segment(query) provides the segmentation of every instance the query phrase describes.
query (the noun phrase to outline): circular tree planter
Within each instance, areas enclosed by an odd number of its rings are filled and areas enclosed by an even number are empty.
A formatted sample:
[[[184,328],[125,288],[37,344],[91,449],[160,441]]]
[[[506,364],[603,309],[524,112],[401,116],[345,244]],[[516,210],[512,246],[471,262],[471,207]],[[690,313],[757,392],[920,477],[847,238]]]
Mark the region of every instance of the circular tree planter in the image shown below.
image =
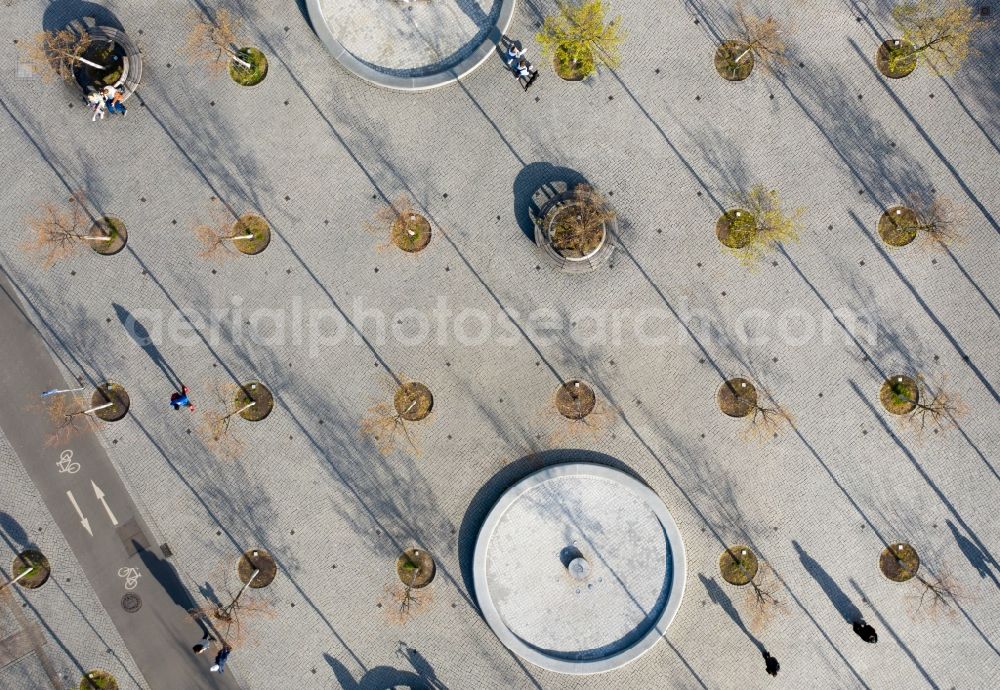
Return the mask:
[[[249,69],[245,68],[234,60],[230,60],[228,68],[229,74],[233,81],[244,86],[255,86],[264,80],[267,75],[268,63],[266,56],[258,49],[254,47],[243,47],[238,52],[238,57],[251,65]]]
[[[391,228],[390,235],[391,241],[400,249],[409,253],[416,253],[426,248],[431,239],[432,231],[429,221],[423,216],[412,211],[405,211],[397,216]]]
[[[905,415],[914,410],[919,399],[919,387],[916,380],[908,376],[902,375],[896,375],[886,379],[880,388],[880,400],[884,408],[893,415]]]
[[[253,235],[253,238],[239,239],[234,239],[233,244],[237,250],[246,255],[255,255],[264,251],[269,245],[271,238],[270,228],[266,220],[261,216],[254,214],[244,214],[234,223],[232,232],[234,237],[241,237],[245,235]]]
[[[617,233],[617,220],[610,208],[598,194],[584,185],[579,185],[574,189],[565,191],[548,200],[541,208],[535,219],[535,241],[560,269],[570,272],[580,272],[594,270],[608,258],[614,248],[608,237]]]
[[[48,580],[51,571],[48,560],[39,550],[30,549],[22,552],[14,559],[11,570],[13,579],[15,579],[31,568],[31,572],[16,583],[26,589],[36,589],[42,586]]]
[[[914,548],[906,543],[894,543],[882,550],[879,559],[879,569],[886,578],[896,582],[905,582],[915,576],[920,564],[919,556]]]
[[[758,566],[758,560],[755,554],[745,545],[729,546],[720,556],[719,561],[720,574],[726,582],[738,586],[749,584],[757,574]]]
[[[402,583],[416,589],[424,587],[430,584],[436,573],[436,566],[433,558],[430,553],[425,550],[414,548],[409,548],[398,557],[396,564],[396,571],[399,578]]]
[[[267,587],[274,579],[277,572],[277,565],[273,558],[265,549],[254,549],[246,552],[239,559],[237,566],[237,573],[240,580],[243,584],[248,583],[255,570],[260,570],[250,585],[251,590]]]
[[[724,212],[717,221],[716,228],[716,235],[718,239],[724,246],[734,249],[740,249],[750,244],[756,231],[756,220],[753,214],[743,209],[732,209]]]
[[[396,390],[393,402],[397,414],[406,421],[419,421],[425,419],[431,412],[433,405],[433,395],[427,386],[418,382],[406,382]]]
[[[124,221],[114,216],[104,216],[92,224],[87,234],[91,236],[100,236],[109,237],[109,240],[89,240],[88,242],[92,250],[99,254],[106,256],[114,255],[123,250],[127,243],[128,235]]]
[[[893,206],[884,212],[879,219],[877,229],[880,236],[885,243],[891,246],[900,247],[907,245],[916,239],[918,219],[915,212],[911,209],[903,206]]]
[[[727,40],[722,43],[715,52],[714,63],[716,69],[720,76],[729,81],[741,81],[750,76],[754,66],[754,59],[753,52],[748,50],[748,44],[738,40]],[[742,57],[738,63],[736,59]]]
[[[77,83],[85,94],[102,89],[106,86],[118,86],[126,99],[132,94],[140,82],[142,71],[142,59],[139,50],[125,33],[108,26],[96,26],[86,29],[92,42],[80,56],[102,66],[101,70],[76,60],[73,66],[73,76]]]
[[[592,388],[586,383],[576,380],[571,380],[561,385],[558,389],[556,395],[556,408],[562,416],[572,420],[582,420],[594,410],[596,403],[596,396]]]
[[[240,411],[239,416],[248,421],[254,422],[264,420],[271,412],[274,405],[273,395],[265,385],[259,382],[249,382],[244,384],[237,390],[234,401],[236,409],[241,409],[253,402],[257,404]]]
[[[559,59],[559,54],[553,55],[553,67],[556,74],[562,79],[568,81],[581,81],[588,77],[590,73],[581,68],[581,62],[565,64]],[[593,64],[593,59],[585,61]]]
[[[119,384],[111,382],[107,382],[97,387],[91,397],[91,406],[96,407],[112,403],[111,407],[104,408],[93,413],[96,417],[106,422],[115,422],[121,420],[128,412],[130,405],[129,395],[124,387]]]
[[[751,382],[742,378],[733,378],[723,383],[717,393],[717,402],[721,411],[728,416],[737,418],[749,416],[757,406],[757,394],[755,388]]]
[[[914,71],[917,65],[916,53],[912,43],[902,39],[891,39],[883,42],[878,48],[875,61],[878,69],[884,76],[894,79],[906,77]]]
[[[79,685],[79,690],[118,690],[119,686],[116,679],[109,672],[99,669],[95,669],[87,672],[82,678]]]

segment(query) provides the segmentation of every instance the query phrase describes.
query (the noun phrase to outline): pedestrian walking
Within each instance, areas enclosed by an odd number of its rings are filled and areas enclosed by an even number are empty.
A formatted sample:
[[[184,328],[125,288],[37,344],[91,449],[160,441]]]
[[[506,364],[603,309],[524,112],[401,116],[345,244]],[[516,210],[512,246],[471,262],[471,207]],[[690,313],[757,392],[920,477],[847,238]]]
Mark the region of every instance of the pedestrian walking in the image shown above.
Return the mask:
[[[92,121],[95,121],[99,117],[103,120],[105,116],[106,110],[105,100],[100,92],[91,92],[87,97],[88,107],[94,111]]]
[[[853,630],[864,642],[873,644],[877,642],[877,634],[873,627],[861,619],[853,623]]]
[[[231,649],[227,644],[220,650],[216,656],[214,665],[210,669],[211,672],[223,673],[226,662],[230,653]]]
[[[186,406],[193,412],[196,408],[189,398],[189,388],[186,386],[182,386],[182,392],[180,393],[175,392],[171,395],[170,402],[174,409],[175,410],[179,410],[182,406]]]
[[[197,655],[200,655],[210,648],[212,642],[217,640],[206,630],[200,642],[192,647],[192,651]]]
[[[776,677],[780,668],[780,665],[777,659],[771,655],[767,650],[762,650],[762,652],[766,666],[766,672],[773,677]]]

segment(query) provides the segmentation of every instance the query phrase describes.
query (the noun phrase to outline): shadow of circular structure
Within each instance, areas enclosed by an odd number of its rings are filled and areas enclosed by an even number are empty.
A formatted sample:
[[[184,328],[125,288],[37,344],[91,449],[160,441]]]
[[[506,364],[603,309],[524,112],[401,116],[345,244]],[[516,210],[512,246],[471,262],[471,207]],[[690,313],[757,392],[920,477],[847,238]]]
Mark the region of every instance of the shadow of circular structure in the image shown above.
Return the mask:
[[[398,90],[419,91],[446,85],[466,76],[488,59],[512,20],[516,0],[305,0],[309,18],[317,35],[338,62],[357,77],[377,85]]]
[[[686,577],[685,551],[677,525],[658,495],[638,480],[614,467],[588,462],[572,462],[550,466],[530,474],[503,493],[488,514],[477,536],[472,565],[475,595],[482,614],[500,640],[521,658],[548,670],[570,674],[598,673],[621,667],[647,652],[663,635],[680,606]]]

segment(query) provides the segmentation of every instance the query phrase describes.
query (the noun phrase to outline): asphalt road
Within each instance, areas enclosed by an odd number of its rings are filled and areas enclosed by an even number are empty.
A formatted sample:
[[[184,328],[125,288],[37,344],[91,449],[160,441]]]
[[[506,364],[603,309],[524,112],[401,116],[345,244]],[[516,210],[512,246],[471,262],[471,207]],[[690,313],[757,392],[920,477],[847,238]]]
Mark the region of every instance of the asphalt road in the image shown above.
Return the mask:
[[[234,666],[228,664],[225,674],[210,673],[211,656],[196,657],[190,649],[202,636],[201,626],[186,613],[195,604],[171,564],[164,556],[98,439],[88,430],[59,445],[48,448],[45,443],[53,428],[39,405],[41,390],[73,387],[56,364],[44,342],[44,337],[26,316],[27,305],[0,266],[0,359],[5,363],[0,370],[0,424],[103,605],[121,635],[150,689],[239,688]],[[137,594],[142,606],[132,613],[125,609],[123,597]],[[85,394],[89,397],[93,386],[86,382]],[[116,424],[128,424],[128,416]]]

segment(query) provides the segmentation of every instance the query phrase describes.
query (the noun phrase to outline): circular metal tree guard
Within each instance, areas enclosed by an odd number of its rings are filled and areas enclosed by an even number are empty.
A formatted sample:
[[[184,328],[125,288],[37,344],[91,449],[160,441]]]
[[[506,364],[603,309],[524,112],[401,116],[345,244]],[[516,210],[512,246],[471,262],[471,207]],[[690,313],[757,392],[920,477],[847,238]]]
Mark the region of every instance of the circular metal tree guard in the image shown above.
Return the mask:
[[[534,226],[535,242],[544,252],[548,260],[559,270],[569,273],[580,273],[591,272],[607,262],[615,248],[614,241],[618,232],[618,218],[613,218],[605,223],[605,238],[598,250],[588,257],[580,259],[573,259],[563,256],[552,246],[545,221],[548,214],[554,208],[565,205],[575,199],[574,192],[562,181],[545,186],[536,191],[532,197],[533,204],[538,210],[529,212]]]
[[[686,578],[685,551],[679,530],[666,506],[654,491],[626,473],[600,464],[580,462],[551,466],[528,476],[506,491],[489,512],[478,534],[472,564],[475,597],[486,621],[503,644],[525,660],[549,670],[569,674],[593,674],[619,668],[647,652],[664,635],[680,606]]]
[[[109,26],[95,26],[79,29],[89,34],[92,42],[109,41],[113,42],[124,50],[125,54],[123,58],[123,68],[121,80],[121,89],[125,99],[129,98],[139,86],[142,74],[142,59],[140,50],[125,33]]]

